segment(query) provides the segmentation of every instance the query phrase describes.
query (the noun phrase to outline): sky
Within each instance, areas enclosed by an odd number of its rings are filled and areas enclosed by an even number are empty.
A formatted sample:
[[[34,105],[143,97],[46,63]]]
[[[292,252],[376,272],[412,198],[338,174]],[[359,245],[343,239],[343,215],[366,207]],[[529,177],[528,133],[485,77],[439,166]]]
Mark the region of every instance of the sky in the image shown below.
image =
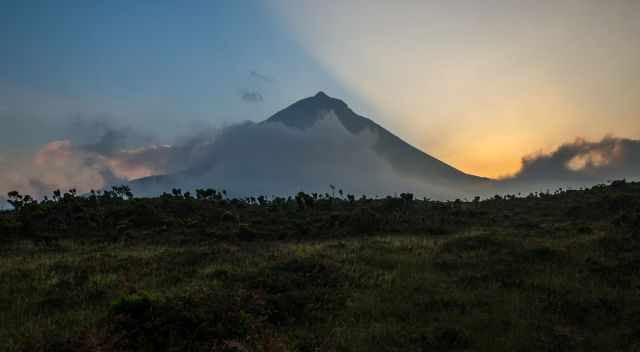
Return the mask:
[[[348,103],[357,113],[369,117],[413,145],[467,173],[489,177],[517,174],[522,167],[523,157],[549,151],[580,138],[599,140],[606,136],[640,139],[640,1],[558,0],[344,1],[111,1],[107,2],[4,0],[0,10],[0,165],[56,141],[69,139],[77,131],[108,124],[133,131],[159,145],[211,126],[222,126],[247,120],[260,121],[299,99],[323,91]]]

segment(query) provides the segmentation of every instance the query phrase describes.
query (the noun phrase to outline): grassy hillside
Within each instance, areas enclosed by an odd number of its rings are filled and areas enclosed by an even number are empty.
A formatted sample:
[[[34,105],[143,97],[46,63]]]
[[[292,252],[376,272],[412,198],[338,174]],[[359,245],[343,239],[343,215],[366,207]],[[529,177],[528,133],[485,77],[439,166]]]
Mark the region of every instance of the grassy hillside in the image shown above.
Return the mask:
[[[298,194],[295,198],[226,199],[223,193],[202,189],[195,197],[178,191],[153,199],[131,199],[125,188],[81,198],[72,193],[54,195],[53,200],[38,203],[17,194],[9,195],[17,210],[0,213],[0,350],[15,351],[568,351],[640,351],[640,184],[619,181],[587,190],[470,201],[440,202],[416,200],[409,194],[383,199],[358,199],[348,196]]]

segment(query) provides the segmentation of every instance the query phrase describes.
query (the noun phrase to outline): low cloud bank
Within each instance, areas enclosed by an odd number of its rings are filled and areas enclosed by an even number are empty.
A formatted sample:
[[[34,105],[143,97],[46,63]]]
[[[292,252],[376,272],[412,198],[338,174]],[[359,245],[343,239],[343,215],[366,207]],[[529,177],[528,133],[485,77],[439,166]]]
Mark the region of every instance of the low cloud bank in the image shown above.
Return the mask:
[[[564,144],[552,152],[546,154],[540,153],[523,158],[521,169],[514,175],[502,180],[503,184],[509,189],[525,191],[539,191],[545,188],[554,190],[560,187],[569,187],[574,188],[583,187],[618,179],[640,180],[640,140],[627,139],[608,136],[599,141],[594,142],[583,139],[577,139],[573,142]]]
[[[434,180],[418,179],[399,172],[374,150],[377,140],[375,132],[366,130],[355,135],[346,130],[334,113],[329,111],[312,128],[300,129],[288,127],[280,123],[241,123],[222,128],[203,128],[189,136],[177,139],[168,144],[126,128],[114,127],[104,122],[80,122],[73,125],[67,138],[52,141],[30,152],[0,154],[0,197],[13,190],[40,198],[56,189],[67,190],[75,187],[79,193],[129,182],[136,195],[152,196],[177,187],[187,191],[197,188],[225,189],[233,196],[258,195],[289,195],[299,191],[329,193],[330,185],[356,195],[381,196],[406,192],[435,199],[471,198],[476,195],[488,196],[497,193],[522,193],[589,186],[615,179],[640,180],[640,140],[608,137],[594,143],[581,139],[563,145],[551,153],[533,155],[523,158],[522,169],[514,175],[501,180],[489,189],[478,189],[474,195],[443,185]]]
[[[30,154],[6,158],[0,162],[0,190],[4,196],[11,190],[15,190],[38,197],[46,195],[57,189],[67,190],[75,187],[81,194],[92,189],[99,189],[108,185],[126,182],[130,180],[163,172],[169,153],[170,147],[153,145],[137,149],[121,150],[105,153],[93,150],[89,147],[75,144],[70,139],[51,141]]]
[[[193,139],[190,148],[183,148],[180,153],[190,159],[192,166],[186,172],[132,183],[135,193],[142,194],[157,193],[173,186],[189,190],[200,187],[224,188],[234,195],[288,195],[299,191],[312,192],[330,192],[330,184],[342,189],[346,193],[376,195],[384,195],[402,192],[411,192],[421,195],[440,198],[453,194],[452,190],[430,184],[425,180],[421,181],[398,173],[373,150],[377,137],[368,131],[355,135],[346,130],[334,113],[328,113],[311,128],[302,130],[288,127],[279,123],[266,123],[237,125],[223,130],[213,138],[203,142]]]
[[[81,193],[129,182],[137,195],[156,195],[175,187],[185,190],[207,187],[228,190],[230,194],[239,196],[260,194],[275,195],[288,195],[299,191],[312,192],[330,192],[329,185],[334,185],[346,193],[376,195],[410,192],[434,198],[442,198],[454,195],[454,191],[400,174],[373,150],[377,137],[369,132],[354,135],[347,131],[334,114],[330,111],[310,129],[301,130],[278,123],[243,123],[221,128],[207,128],[190,136],[178,139],[170,145],[156,143],[141,145],[153,139],[134,132],[100,123],[81,123],[74,127],[73,138],[52,141],[32,152],[0,161],[0,195],[15,190],[38,197],[49,194],[54,190],[75,188]],[[149,178],[154,175],[166,175]]]
[[[160,173],[177,171],[170,168],[179,164],[171,160],[173,155],[171,146],[153,143],[153,138],[125,127],[114,126],[104,119],[89,120],[77,119],[67,126],[66,138],[51,141],[33,150],[0,154],[0,195],[4,196],[10,191],[14,190],[40,198],[57,189],[65,191],[74,188],[81,193],[115,184],[125,183],[131,180]]]

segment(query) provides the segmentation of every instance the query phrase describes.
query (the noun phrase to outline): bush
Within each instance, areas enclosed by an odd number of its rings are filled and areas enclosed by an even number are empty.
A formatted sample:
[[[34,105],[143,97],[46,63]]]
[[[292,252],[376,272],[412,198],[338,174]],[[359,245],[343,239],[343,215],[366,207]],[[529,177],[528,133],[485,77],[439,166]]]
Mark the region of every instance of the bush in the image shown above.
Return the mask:
[[[119,342],[116,348],[123,350],[150,351],[167,351],[200,350],[209,351],[228,350],[225,346],[227,341],[247,341],[254,331],[259,331],[257,319],[243,311],[245,297],[231,292],[221,296],[210,294],[202,296],[193,295],[163,299],[147,290],[123,296],[111,305],[111,332],[117,336]]]
[[[422,336],[421,346],[424,351],[443,351],[462,350],[468,348],[470,344],[470,340],[466,332],[459,328],[443,327],[436,327],[429,332],[426,336]]]
[[[235,214],[230,211],[226,211],[222,214],[220,219],[221,223],[231,225],[235,225],[239,223],[239,219],[238,218]]]
[[[266,294],[264,298],[266,305],[268,322],[281,326],[304,322],[308,322],[319,319],[324,316],[323,312],[335,310],[343,305],[345,297],[340,294],[338,288],[343,278],[335,266],[312,258],[301,258],[287,261],[258,272],[250,281],[249,287]]]
[[[243,241],[249,241],[257,239],[260,236],[258,232],[254,231],[253,228],[246,224],[240,224],[237,229],[234,236]]]
[[[11,235],[16,233],[17,225],[12,219],[6,218],[1,218],[0,216],[0,234],[2,234],[2,236],[6,236]]]
[[[140,319],[152,311],[154,307],[160,304],[160,300],[158,296],[147,291],[141,291],[123,296],[113,302],[111,308],[111,313],[115,315],[122,315],[130,317],[134,319]]]
[[[348,225],[351,230],[357,233],[367,234],[371,234],[379,230],[379,215],[374,211],[368,208],[364,207],[360,207],[353,210],[349,216]]]

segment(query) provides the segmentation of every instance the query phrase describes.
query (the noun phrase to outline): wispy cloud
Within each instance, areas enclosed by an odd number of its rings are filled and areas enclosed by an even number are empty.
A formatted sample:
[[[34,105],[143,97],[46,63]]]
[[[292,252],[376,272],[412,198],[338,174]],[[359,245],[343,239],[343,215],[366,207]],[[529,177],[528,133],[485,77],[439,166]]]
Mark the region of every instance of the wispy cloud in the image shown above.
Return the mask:
[[[249,76],[253,79],[255,79],[261,81],[265,83],[274,83],[274,79],[266,75],[260,73],[254,70],[252,70],[251,72],[250,70]]]
[[[263,101],[264,99],[263,95],[259,92],[258,91],[254,91],[244,90],[246,91],[242,91],[240,97],[243,102],[250,103],[258,103]]]

